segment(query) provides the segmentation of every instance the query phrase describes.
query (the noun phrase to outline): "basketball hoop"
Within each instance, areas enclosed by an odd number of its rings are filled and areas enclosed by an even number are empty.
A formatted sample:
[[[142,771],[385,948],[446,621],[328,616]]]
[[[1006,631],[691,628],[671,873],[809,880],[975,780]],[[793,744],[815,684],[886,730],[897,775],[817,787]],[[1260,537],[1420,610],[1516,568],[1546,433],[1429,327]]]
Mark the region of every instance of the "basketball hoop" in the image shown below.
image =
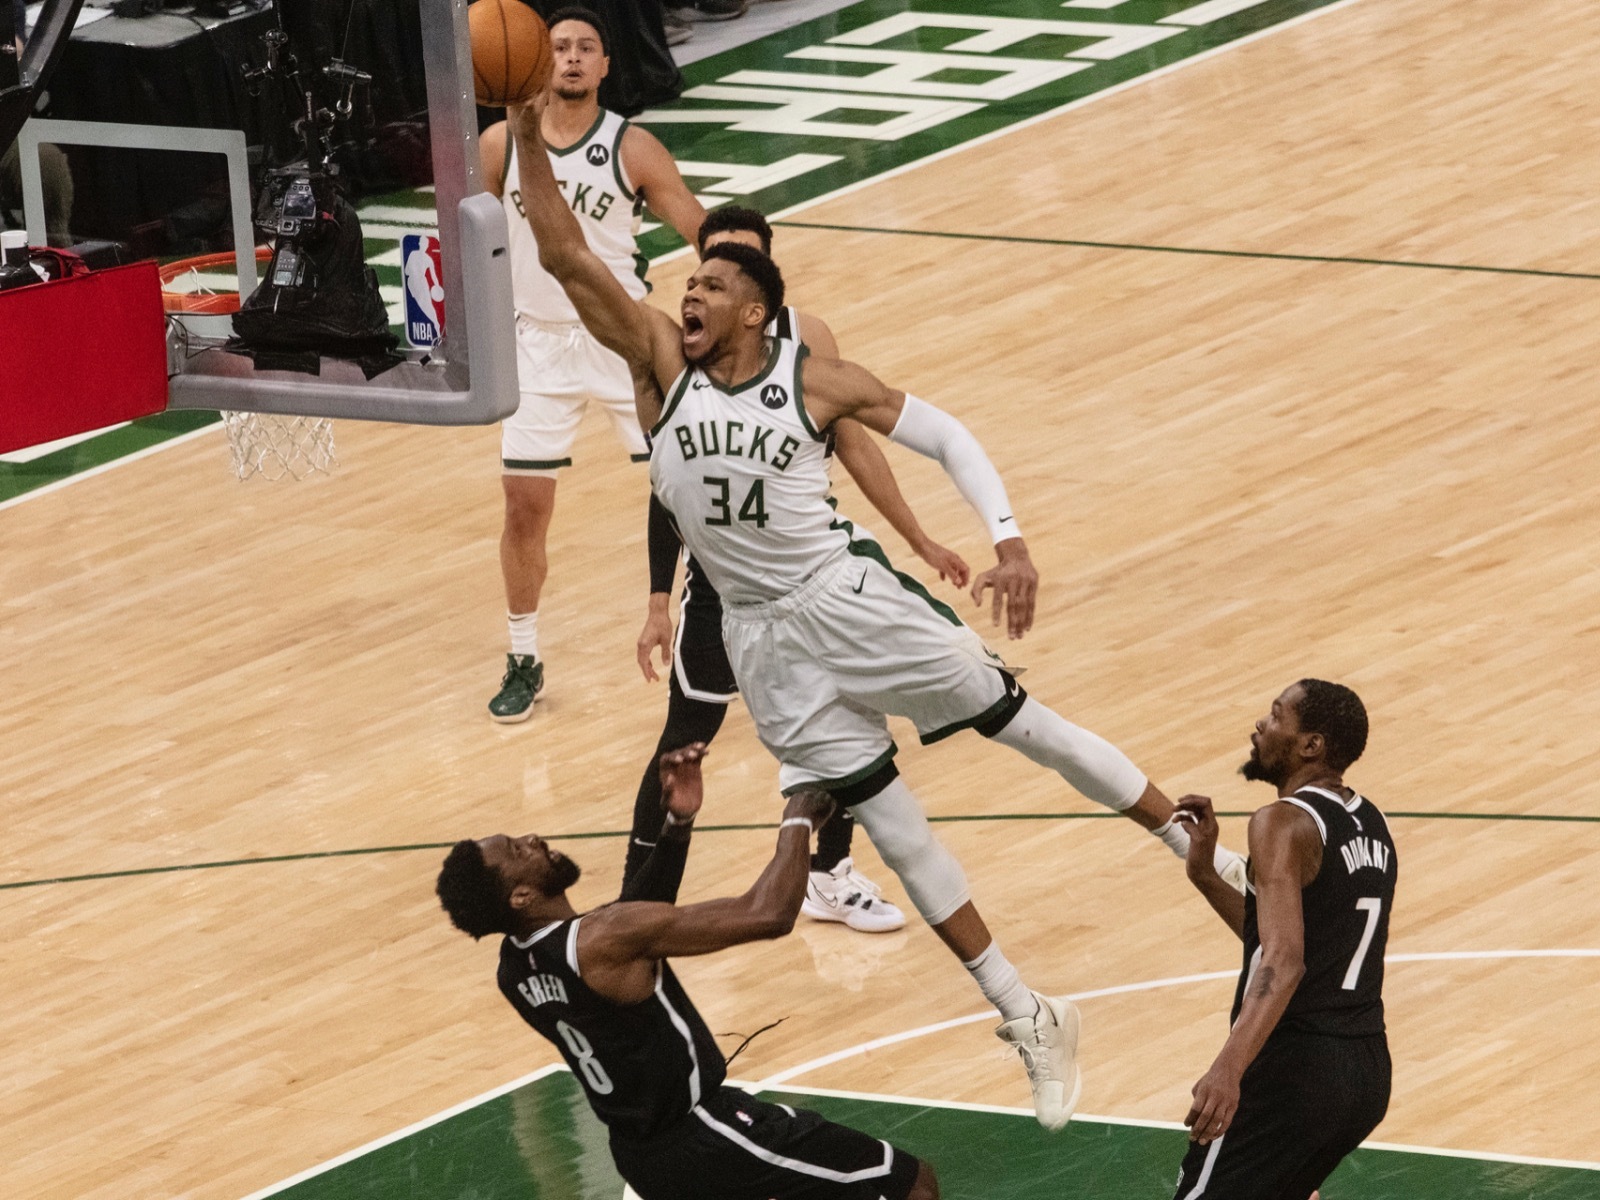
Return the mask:
[[[220,413],[228,439],[235,473],[241,482],[257,475],[269,480],[288,478],[300,481],[316,473],[330,473],[337,465],[332,421],[324,417],[279,415],[267,413],[224,411]],[[234,254],[220,253],[180,259],[159,268],[164,312],[188,327],[209,319],[214,323],[239,311],[240,301]],[[273,254],[270,249],[257,247],[257,264],[269,263]],[[196,332],[215,331],[209,326]]]

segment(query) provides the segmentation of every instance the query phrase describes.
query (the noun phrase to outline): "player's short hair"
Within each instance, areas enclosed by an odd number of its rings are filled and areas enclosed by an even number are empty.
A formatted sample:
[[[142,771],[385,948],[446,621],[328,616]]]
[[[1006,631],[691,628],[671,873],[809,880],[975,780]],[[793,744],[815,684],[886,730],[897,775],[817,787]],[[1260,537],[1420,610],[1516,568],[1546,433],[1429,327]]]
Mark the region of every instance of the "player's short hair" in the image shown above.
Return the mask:
[[[549,14],[545,25],[552,31],[556,25],[566,20],[576,20],[589,24],[595,30],[601,44],[603,54],[609,57],[610,51],[609,32],[602,18],[595,11],[580,5],[569,5],[558,8]]]
[[[481,846],[474,840],[464,839],[453,846],[443,863],[436,885],[436,893],[454,925],[475,939],[494,933],[509,933],[512,915],[504,886],[498,874],[485,860]]]
[[[1342,771],[1362,756],[1368,739],[1368,717],[1363,702],[1353,690],[1343,685],[1316,679],[1301,679],[1298,684],[1303,693],[1298,705],[1298,721],[1302,732],[1319,733],[1324,737],[1326,763],[1335,770]]]
[[[722,259],[733,263],[756,284],[766,308],[768,321],[776,317],[784,306],[785,286],[780,270],[770,257],[755,248],[737,243],[724,243],[711,248],[703,253],[703,261]]]
[[[773,233],[767,218],[756,209],[735,205],[724,205],[709,212],[704,219],[697,236],[697,246],[703,253],[708,239],[718,233],[748,232],[755,233],[760,239],[762,252],[770,257]]]

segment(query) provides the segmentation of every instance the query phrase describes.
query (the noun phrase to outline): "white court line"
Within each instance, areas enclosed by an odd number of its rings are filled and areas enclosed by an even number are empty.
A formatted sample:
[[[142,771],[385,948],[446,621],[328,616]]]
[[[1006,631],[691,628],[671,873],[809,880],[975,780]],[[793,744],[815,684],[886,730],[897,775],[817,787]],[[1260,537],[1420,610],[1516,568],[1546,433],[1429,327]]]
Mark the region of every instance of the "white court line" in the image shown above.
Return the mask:
[[[261,1200],[553,1073],[568,1069],[559,1063],[538,1070],[334,1158],[248,1196],[243,1200]],[[808,1062],[753,1083],[728,1080],[729,1084],[753,1093],[773,1089],[797,1075],[882,1047],[966,1024],[995,1019],[996,1013],[992,1009],[880,1038]],[[1600,958],[1600,949],[1551,949],[1533,950],[1467,951],[1397,954],[1384,957],[1386,962],[1452,961],[1527,958]],[[1371,1148],[1488,1161],[1600,1171],[1600,1163],[1373,1142],[1364,1144]],[[792,1085],[783,1090],[804,1094],[880,1100],[1007,1115],[1034,1115],[1030,1109],[833,1090]],[[1237,968],[1113,986],[1074,994],[1073,999],[1088,999],[1237,977]],[[1074,1121],[1143,1127],[1183,1129],[1180,1124],[1141,1119],[1075,1114]]]
[[[249,1195],[243,1200],[261,1200],[416,1133],[559,1071],[567,1071],[566,1065],[558,1063],[544,1067],[366,1144]]]
[[[1035,116],[845,186],[772,214],[771,219],[778,220],[940,161],[1041,123],[1088,104],[1203,61],[1358,2],[1354,0],[1336,0],[1331,4],[1124,81]],[[0,504],[0,510],[48,494],[77,481],[145,457],[159,446],[147,451],[119,458],[90,471],[72,475],[52,484],[29,491]],[[692,247],[685,246],[650,260],[652,265],[674,261],[688,254]],[[384,226],[382,236],[398,240],[403,233],[419,231],[414,228]],[[380,236],[364,225],[363,232],[368,237]]]
[[[916,1039],[949,1029],[979,1022],[995,1020],[997,1013],[992,1009],[923,1026],[896,1034],[883,1037],[807,1061],[761,1080],[753,1090],[767,1090],[798,1076],[893,1044]],[[1076,1001],[1157,989],[1191,983],[1237,978],[1238,969],[1173,977],[1071,994],[1066,998]]]
[[[221,431],[223,427],[221,421],[205,426],[154,444],[136,452],[113,459],[96,467],[69,475],[61,479],[20,494],[0,502],[0,511],[57,491],[78,482],[104,473],[127,464],[135,462],[188,442],[201,436]]]
[[[997,1019],[997,1014],[992,1008],[984,1011],[933,1023],[859,1044],[807,1061],[764,1078],[752,1087],[752,1091],[768,1090],[812,1071],[889,1046],[969,1024]],[[1600,949],[1572,949],[1459,951],[1386,954],[1385,963],[1557,958],[1600,958]],[[1238,969],[1178,976],[1069,994],[1068,1000],[1078,1001],[1237,977]]]

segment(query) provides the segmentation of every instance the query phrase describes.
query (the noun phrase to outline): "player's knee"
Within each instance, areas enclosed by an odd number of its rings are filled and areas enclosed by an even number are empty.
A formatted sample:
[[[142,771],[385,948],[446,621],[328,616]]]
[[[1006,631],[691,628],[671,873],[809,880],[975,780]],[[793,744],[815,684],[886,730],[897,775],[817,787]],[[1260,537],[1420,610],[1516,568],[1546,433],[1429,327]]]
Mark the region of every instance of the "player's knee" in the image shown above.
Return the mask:
[[[858,824],[865,830],[885,862],[900,879],[914,907],[930,925],[939,925],[971,898],[965,873],[953,855],[936,838],[917,799],[898,779],[877,796],[850,809]]]
[[[505,515],[507,527],[516,532],[534,532],[547,526],[553,512],[555,491],[554,480],[507,475],[502,477],[505,500]]]
[[[931,1166],[925,1161],[919,1161],[919,1171],[912,1188],[907,1196],[907,1200],[939,1200],[940,1194],[937,1178]]]

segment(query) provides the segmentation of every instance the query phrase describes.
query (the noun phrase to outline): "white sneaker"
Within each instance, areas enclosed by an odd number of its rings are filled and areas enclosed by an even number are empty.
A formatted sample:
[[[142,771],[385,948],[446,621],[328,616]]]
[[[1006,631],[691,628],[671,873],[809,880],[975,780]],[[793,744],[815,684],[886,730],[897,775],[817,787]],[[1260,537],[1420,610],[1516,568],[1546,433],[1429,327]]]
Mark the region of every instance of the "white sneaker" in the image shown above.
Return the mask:
[[[1231,856],[1218,872],[1221,878],[1231,887],[1242,895],[1246,893],[1248,880],[1248,865],[1246,859],[1235,852],[1219,849],[1219,855],[1224,854]]]
[[[881,933],[901,929],[905,924],[905,917],[897,907],[882,899],[880,888],[854,869],[853,860],[846,856],[830,871],[811,870],[802,912],[814,919],[844,923],[850,928],[863,932]]]
[[[1063,1128],[1070,1119],[1080,1095],[1082,1082],[1076,1059],[1080,1022],[1078,1010],[1070,1001],[1030,992],[1040,1008],[1036,1016],[1003,1022],[996,1030],[996,1035],[1019,1051],[1030,1078],[1037,1118],[1045,1128],[1054,1131]]]

